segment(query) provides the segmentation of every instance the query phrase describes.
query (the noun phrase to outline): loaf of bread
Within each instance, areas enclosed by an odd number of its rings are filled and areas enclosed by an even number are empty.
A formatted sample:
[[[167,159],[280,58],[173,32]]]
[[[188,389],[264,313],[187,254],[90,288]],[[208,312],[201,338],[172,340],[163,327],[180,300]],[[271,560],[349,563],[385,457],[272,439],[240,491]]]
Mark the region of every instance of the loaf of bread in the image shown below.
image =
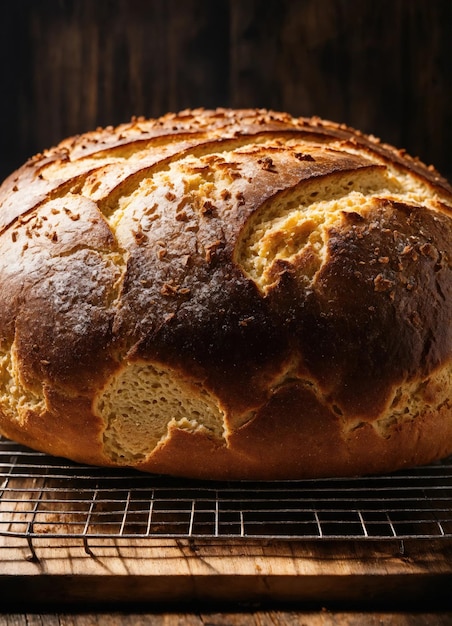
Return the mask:
[[[97,130],[68,140],[35,157],[8,178],[0,188],[0,433],[35,449],[87,464],[130,467],[149,472],[204,479],[288,479],[375,474],[434,461],[452,454],[452,188],[435,170],[376,139],[335,123],[261,110],[199,109]]]

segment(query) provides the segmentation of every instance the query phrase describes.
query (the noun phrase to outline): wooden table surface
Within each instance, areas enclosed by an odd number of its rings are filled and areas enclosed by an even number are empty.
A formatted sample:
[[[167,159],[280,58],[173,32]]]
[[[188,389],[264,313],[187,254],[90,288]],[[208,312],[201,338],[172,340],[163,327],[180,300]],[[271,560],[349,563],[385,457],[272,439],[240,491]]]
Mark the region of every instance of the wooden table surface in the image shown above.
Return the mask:
[[[238,626],[249,624],[263,626],[279,624],[321,625],[452,624],[452,544],[448,541],[405,543],[401,552],[399,542],[374,543],[370,546],[359,542],[330,543],[237,541],[233,543],[183,540],[135,541],[133,545],[122,545],[117,541],[97,542],[89,555],[81,544],[70,543],[56,547],[44,539],[36,544],[34,560],[26,543],[2,537],[0,545],[0,588],[2,612],[0,625],[34,624],[75,626],[129,624]]]
[[[7,614],[0,617],[0,626],[142,626],[151,624],[151,626],[313,626],[444,626],[452,624],[452,613],[437,613],[433,612],[405,613],[384,612],[372,613],[331,612],[326,610],[318,612],[306,611],[270,611],[234,612],[166,613],[162,614],[152,613],[97,613],[75,614]]]

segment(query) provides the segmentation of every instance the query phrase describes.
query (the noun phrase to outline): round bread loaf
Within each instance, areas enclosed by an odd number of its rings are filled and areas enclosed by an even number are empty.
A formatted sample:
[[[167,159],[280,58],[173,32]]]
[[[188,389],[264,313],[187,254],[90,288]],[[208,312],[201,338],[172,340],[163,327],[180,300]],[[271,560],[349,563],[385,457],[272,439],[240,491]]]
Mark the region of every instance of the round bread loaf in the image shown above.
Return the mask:
[[[276,479],[373,474],[426,463],[452,454],[452,188],[434,169],[375,139],[335,123],[260,110],[197,110],[102,129],[72,138],[35,157],[7,179],[0,188],[0,433],[27,446],[88,464],[132,467],[145,471],[205,479]]]

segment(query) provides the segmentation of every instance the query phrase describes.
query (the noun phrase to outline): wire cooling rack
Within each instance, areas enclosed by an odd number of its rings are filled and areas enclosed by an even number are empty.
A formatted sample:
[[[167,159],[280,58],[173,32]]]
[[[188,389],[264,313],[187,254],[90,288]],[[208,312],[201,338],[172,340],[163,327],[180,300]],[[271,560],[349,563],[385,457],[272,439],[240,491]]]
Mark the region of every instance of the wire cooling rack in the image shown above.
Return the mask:
[[[0,536],[25,538],[33,552],[33,541],[38,538],[55,539],[81,538],[88,553],[90,541],[95,539],[140,538],[236,538],[301,540],[374,540],[452,538],[452,458],[437,464],[385,476],[366,478],[263,482],[212,482],[190,481],[126,471],[108,470],[80,465],[32,451],[0,437]]]

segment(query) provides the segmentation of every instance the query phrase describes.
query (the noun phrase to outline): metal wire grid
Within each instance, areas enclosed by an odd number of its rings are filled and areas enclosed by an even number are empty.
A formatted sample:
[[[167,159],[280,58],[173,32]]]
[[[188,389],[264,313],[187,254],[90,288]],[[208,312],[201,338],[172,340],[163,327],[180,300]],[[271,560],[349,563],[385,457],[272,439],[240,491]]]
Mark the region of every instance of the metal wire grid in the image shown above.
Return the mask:
[[[234,482],[220,483],[180,480],[125,471],[108,470],[79,465],[41,454],[0,438],[0,536],[25,538],[33,552],[33,540],[37,538],[56,539],[81,538],[88,553],[90,540],[112,538],[226,538],[332,540],[371,540],[452,538],[452,458],[446,462],[382,477],[265,482]]]

